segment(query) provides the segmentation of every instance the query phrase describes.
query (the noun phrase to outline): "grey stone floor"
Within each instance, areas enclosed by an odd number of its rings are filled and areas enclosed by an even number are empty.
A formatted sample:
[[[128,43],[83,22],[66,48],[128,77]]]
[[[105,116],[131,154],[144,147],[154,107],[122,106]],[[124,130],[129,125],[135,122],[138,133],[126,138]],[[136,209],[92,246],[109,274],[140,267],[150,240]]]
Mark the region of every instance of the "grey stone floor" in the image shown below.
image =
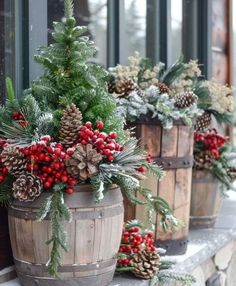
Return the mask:
[[[193,269],[194,269],[210,257],[212,257],[215,253],[229,242],[236,239],[236,193],[231,192],[229,197],[224,201],[220,216],[219,217],[215,227],[212,229],[199,230],[195,231],[190,231],[189,242],[187,253],[184,255],[172,257],[167,257],[168,260],[176,261],[176,265],[174,268],[175,271],[182,272],[191,273]],[[112,286],[148,286],[148,281],[144,281],[137,279],[130,275],[123,275],[121,276],[116,276],[111,285]],[[1,286],[20,286],[17,279],[6,283],[2,283]]]

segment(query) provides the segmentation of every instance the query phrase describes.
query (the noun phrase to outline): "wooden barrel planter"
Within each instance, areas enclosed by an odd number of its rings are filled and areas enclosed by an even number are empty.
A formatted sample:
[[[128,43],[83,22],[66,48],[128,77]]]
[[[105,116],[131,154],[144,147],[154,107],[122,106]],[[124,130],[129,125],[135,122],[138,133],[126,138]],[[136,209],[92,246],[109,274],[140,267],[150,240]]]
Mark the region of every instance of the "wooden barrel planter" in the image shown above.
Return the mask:
[[[59,269],[59,279],[50,277],[48,273],[46,264],[49,259],[50,247],[44,243],[50,238],[50,225],[47,219],[42,222],[35,221],[35,214],[42,203],[50,194],[44,193],[36,200],[32,203],[22,203],[18,201],[14,202],[9,209],[9,224],[11,241],[16,268],[19,279],[22,286],[72,286],[76,285],[85,286],[107,286],[112,280],[116,265],[115,255],[118,251],[120,243],[122,232],[124,212],[122,195],[119,188],[113,187],[106,195],[103,201],[99,204],[95,204],[90,184],[78,187],[78,191],[71,195],[66,195],[65,200],[73,214],[73,219],[72,223],[65,223],[65,229],[68,234],[69,252],[63,252],[62,255],[61,265]]]
[[[2,207],[0,207],[0,270],[1,270],[9,266],[13,265],[13,260],[11,247],[10,242],[8,226],[7,211],[7,209]]]
[[[151,154],[156,162],[162,166],[166,172],[166,176],[159,182],[151,176],[145,181],[145,186],[150,188],[153,192],[153,195],[158,195],[165,199],[173,210],[175,216],[184,223],[184,227],[172,232],[164,232],[160,224],[160,219],[159,215],[154,218],[156,222],[156,245],[167,250],[166,254],[173,255],[182,254],[186,252],[187,247],[189,222],[190,202],[193,158],[193,128],[185,125],[182,121],[175,121],[173,127],[168,130],[163,128],[159,120],[155,119],[144,118],[134,124],[135,128],[136,137],[141,139],[147,152]],[[135,218],[145,221],[144,215],[145,213],[144,207],[139,205],[134,207],[125,202],[125,219],[127,220]]]
[[[190,228],[194,229],[207,228],[211,228],[214,226],[222,204],[222,196],[218,180],[208,171],[195,170],[193,171],[192,188],[191,198],[190,219]]]

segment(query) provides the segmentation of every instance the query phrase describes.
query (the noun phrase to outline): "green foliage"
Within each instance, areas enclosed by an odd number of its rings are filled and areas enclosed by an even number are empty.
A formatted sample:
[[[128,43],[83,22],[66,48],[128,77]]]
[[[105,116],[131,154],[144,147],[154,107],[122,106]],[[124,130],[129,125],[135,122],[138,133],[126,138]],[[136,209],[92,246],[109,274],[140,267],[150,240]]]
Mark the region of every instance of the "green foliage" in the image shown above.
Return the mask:
[[[54,127],[52,115],[49,113],[42,112],[39,106],[37,101],[31,95],[27,95],[18,101],[11,97],[11,100],[7,100],[5,107],[0,107],[0,134],[2,138],[11,140],[11,144],[24,145],[28,145],[37,140],[43,135],[47,134],[53,136],[55,132]],[[12,118],[12,114],[15,112],[19,112],[23,115],[25,124],[22,126],[22,122],[17,121]]]
[[[52,235],[50,239],[46,244],[52,244],[52,248],[50,256],[50,259],[48,263],[48,270],[50,275],[57,277],[58,275],[58,268],[60,264],[61,258],[61,250],[68,251],[67,246],[67,235],[64,230],[63,222],[70,222],[72,218],[72,214],[64,202],[63,192],[64,186],[63,184],[56,184],[53,189],[53,194],[49,197],[47,199],[42,206],[39,211],[37,216],[39,221],[42,221],[48,214],[51,223]]]
[[[73,1],[71,0],[66,0],[64,1],[65,13],[65,17],[68,19],[72,17],[73,17],[74,7]]]
[[[196,282],[195,278],[191,275],[183,273],[179,273],[172,271],[164,270],[160,270],[157,275],[150,281],[149,286],[162,286],[171,285],[171,283],[176,282],[182,283],[180,284],[183,286],[191,286],[195,284]]]
[[[183,56],[179,56],[181,57],[168,69],[167,69],[161,77],[160,80],[162,82],[168,86],[170,86],[175,80],[179,78],[182,73],[187,69],[185,68],[183,60],[184,60]]]
[[[4,182],[0,184],[0,206],[5,206],[7,207],[9,205],[13,198],[12,185],[12,178],[8,176],[9,177],[5,178]]]
[[[232,124],[233,120],[233,114],[228,112],[220,113],[214,110],[209,109],[209,112],[212,113],[219,124],[225,123],[228,124]]]
[[[39,49],[39,54],[35,56],[35,61],[43,67],[45,71],[44,75],[33,81],[32,86],[25,94],[32,94],[40,103],[40,107],[45,111],[52,110],[54,115],[54,126],[58,127],[63,110],[68,105],[74,103],[82,112],[84,121],[90,121],[94,124],[99,120],[103,121],[105,126],[106,132],[111,132],[115,126],[122,137],[123,131],[123,122],[115,116],[116,105],[115,100],[108,95],[107,90],[107,85],[106,81],[107,73],[102,66],[89,62],[96,52],[95,44],[84,34],[88,29],[85,27],[80,27],[76,26],[76,22],[73,16],[73,0],[65,0],[65,18],[60,22],[54,22],[54,30],[52,36],[55,42],[48,47],[43,47]]]

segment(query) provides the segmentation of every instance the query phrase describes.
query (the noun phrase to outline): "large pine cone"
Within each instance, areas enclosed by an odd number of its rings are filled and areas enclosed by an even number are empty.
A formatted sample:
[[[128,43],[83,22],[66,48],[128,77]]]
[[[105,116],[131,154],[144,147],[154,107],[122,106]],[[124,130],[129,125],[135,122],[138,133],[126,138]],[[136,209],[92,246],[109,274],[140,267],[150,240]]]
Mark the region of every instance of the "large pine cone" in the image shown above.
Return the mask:
[[[72,104],[65,109],[63,115],[61,119],[61,124],[59,134],[59,138],[61,143],[67,148],[68,148],[72,146],[77,143],[76,142],[78,138],[78,133],[82,125],[82,114],[78,108],[73,104]]]
[[[179,94],[175,97],[175,106],[178,108],[186,108],[191,106],[197,103],[198,97],[192,92],[183,92]]]
[[[26,172],[27,159],[20,149],[15,148],[17,147],[9,146],[3,150],[1,156],[3,165],[7,167],[8,171],[11,175],[17,176],[22,173]]]
[[[33,174],[29,173],[25,173],[27,174],[21,174],[13,184],[13,196],[17,199],[21,201],[27,202],[28,201],[33,201],[36,199],[35,198],[39,197],[43,190],[43,186],[42,182],[38,177]]]
[[[150,251],[144,250],[142,251],[134,254],[131,261],[131,266],[135,268],[134,269],[133,273],[134,273],[136,277],[144,279],[150,279],[152,278],[158,273],[160,264],[160,257],[156,251]]]
[[[66,164],[68,173],[75,178],[80,178],[81,180],[85,180],[93,176],[97,175],[98,171],[98,166],[101,160],[102,160],[102,156],[95,148],[94,150],[92,144],[83,145],[79,143],[75,146],[75,150],[73,154],[70,158],[66,160]]]
[[[132,80],[127,79],[123,79],[116,82],[110,83],[108,85],[108,89],[110,93],[115,93],[120,97],[127,97],[130,93],[136,89],[136,86]]]
[[[208,128],[209,130],[209,128],[211,124],[211,114],[207,112],[204,112],[202,115],[197,118],[196,123],[194,127],[194,131],[197,132],[205,132]]]

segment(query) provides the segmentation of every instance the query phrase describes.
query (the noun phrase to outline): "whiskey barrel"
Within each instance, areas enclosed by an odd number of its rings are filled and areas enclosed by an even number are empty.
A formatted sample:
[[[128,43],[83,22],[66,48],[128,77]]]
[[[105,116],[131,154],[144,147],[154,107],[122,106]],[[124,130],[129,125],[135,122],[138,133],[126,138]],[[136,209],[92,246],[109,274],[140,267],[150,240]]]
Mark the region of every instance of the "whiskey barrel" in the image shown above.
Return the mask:
[[[9,266],[13,265],[13,261],[11,248],[9,234],[8,226],[7,213],[7,209],[3,207],[0,207],[0,270],[1,270]]]
[[[159,182],[150,175],[146,181],[145,186],[150,188],[155,196],[159,196],[166,200],[172,209],[175,216],[184,223],[185,226],[173,232],[163,232],[161,225],[160,216],[155,216],[156,232],[156,245],[167,250],[168,255],[182,254],[186,252],[187,247],[190,206],[191,182],[192,176],[193,154],[193,128],[184,124],[182,121],[174,121],[174,126],[170,129],[164,129],[158,119],[143,118],[129,127],[135,127],[136,138],[141,139],[147,152],[152,154],[156,163],[163,166],[163,168],[166,172],[166,176]],[[139,205],[135,207],[125,203],[125,220],[136,218],[145,221],[145,207]]]
[[[36,213],[42,203],[50,194],[45,192],[37,199],[31,203],[23,203],[16,201],[9,207],[9,225],[12,248],[18,277],[22,286],[60,286],[65,285],[72,286],[76,285],[87,286],[95,286],[108,285],[112,280],[114,274],[116,263],[114,256],[118,251],[122,234],[123,220],[123,199],[119,188],[113,187],[106,195],[103,201],[99,204],[95,204],[93,195],[90,185],[79,186],[77,191],[71,195],[65,195],[65,202],[72,212],[74,220],[70,223],[65,223],[65,229],[68,235],[69,252],[62,252],[61,266],[59,268],[59,279],[50,277],[47,271],[47,264],[51,247],[44,243],[50,238],[50,223],[47,219],[42,222],[36,221]]]
[[[205,171],[199,170],[193,170],[192,189],[191,197],[190,218],[190,228],[195,229],[207,228],[211,228],[214,226],[222,204],[222,196],[220,188],[219,181],[213,176],[211,172],[204,170]]]

